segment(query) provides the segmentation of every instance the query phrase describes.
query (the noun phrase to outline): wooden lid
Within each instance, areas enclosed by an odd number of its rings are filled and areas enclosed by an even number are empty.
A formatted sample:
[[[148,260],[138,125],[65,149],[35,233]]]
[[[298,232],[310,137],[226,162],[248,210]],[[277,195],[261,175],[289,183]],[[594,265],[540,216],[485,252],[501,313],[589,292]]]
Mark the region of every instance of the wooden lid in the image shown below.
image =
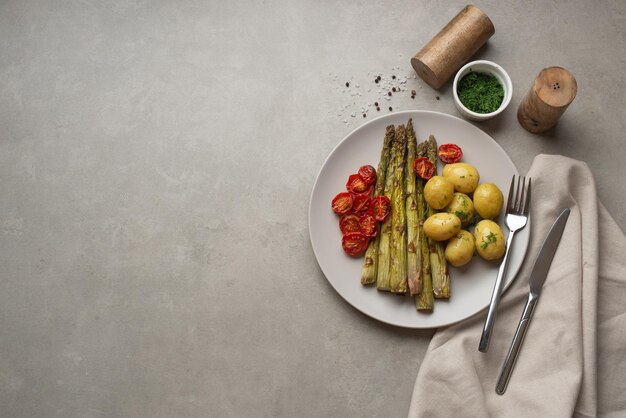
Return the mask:
[[[573,75],[565,69],[561,67],[549,67],[542,70],[536,78],[533,86],[534,90],[541,101],[554,108],[559,108],[568,106],[575,98],[577,91],[577,82]]]

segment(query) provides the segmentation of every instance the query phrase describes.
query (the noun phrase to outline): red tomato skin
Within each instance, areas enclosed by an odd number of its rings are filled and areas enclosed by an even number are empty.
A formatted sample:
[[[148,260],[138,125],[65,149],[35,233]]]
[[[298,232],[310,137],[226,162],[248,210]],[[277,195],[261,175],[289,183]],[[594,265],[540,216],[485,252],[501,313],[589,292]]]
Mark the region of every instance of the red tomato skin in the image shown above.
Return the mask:
[[[350,192],[354,194],[365,194],[368,190],[372,188],[372,186],[365,183],[359,174],[351,174],[346,185],[346,189]]]
[[[345,253],[351,256],[355,257],[359,256],[364,253],[367,248],[369,242],[369,238],[363,234],[359,232],[345,234],[342,239],[342,247]]]
[[[375,217],[369,213],[363,215],[359,218],[360,232],[364,235],[370,238],[374,237],[378,234],[379,230],[379,224]]]
[[[338,194],[333,198],[331,206],[333,211],[338,215],[342,215],[348,213],[352,209],[353,203],[353,199],[352,194],[347,192],[343,192]]]
[[[358,173],[366,184],[371,185],[375,183],[376,181],[376,175],[377,177],[376,171],[374,167],[370,165],[363,165],[365,166],[360,167],[358,171]]]
[[[357,214],[349,213],[342,216],[339,221],[339,227],[343,235],[353,232],[360,232],[361,228],[360,222],[360,218]]]
[[[421,178],[426,179],[430,179],[433,175],[435,170],[435,166],[430,162],[428,158],[424,157],[420,157],[415,159],[413,163],[413,170],[415,174]]]
[[[445,163],[450,164],[459,162],[461,159],[463,154],[462,150],[458,145],[454,144],[442,144],[438,149],[438,155],[440,160]]]
[[[391,211],[391,202],[389,198],[385,196],[377,196],[372,199],[370,206],[370,211],[374,217],[377,221],[382,222],[388,217]]]
[[[358,195],[353,195],[353,199],[352,212],[356,213],[360,213],[367,212],[371,205],[371,198],[366,194],[362,194]]]

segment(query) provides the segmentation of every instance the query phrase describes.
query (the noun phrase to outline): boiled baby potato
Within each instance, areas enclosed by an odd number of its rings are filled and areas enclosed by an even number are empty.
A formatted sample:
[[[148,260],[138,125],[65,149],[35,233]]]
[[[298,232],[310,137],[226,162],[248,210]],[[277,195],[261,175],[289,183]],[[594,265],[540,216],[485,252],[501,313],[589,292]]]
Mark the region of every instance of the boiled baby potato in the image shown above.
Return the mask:
[[[428,181],[424,187],[424,197],[426,201],[433,209],[440,210],[447,206],[450,201],[452,200],[454,191],[454,185],[447,179],[441,176],[433,176]]]
[[[465,194],[459,192],[455,192],[451,201],[445,208],[445,211],[449,213],[455,214],[461,220],[462,224],[466,224],[473,220],[474,214],[474,205],[471,199]]]
[[[464,163],[455,163],[453,164],[447,164],[443,170],[442,175],[453,183],[455,191],[467,194],[472,193],[477,187],[480,177],[476,168],[470,164]]]
[[[461,229],[461,221],[456,215],[443,212],[431,215],[424,223],[423,226],[424,233],[430,238],[436,241],[445,241],[456,235]]]
[[[475,227],[474,234],[476,250],[480,256],[486,260],[495,260],[501,258],[505,251],[505,243],[503,234],[498,224],[490,220],[481,220]]]
[[[475,250],[475,243],[474,236],[469,232],[465,230],[460,230],[457,235],[451,238],[446,246],[445,253],[446,260],[452,265],[456,267],[462,266],[469,262],[472,258]]]
[[[499,188],[494,183],[484,183],[479,185],[474,192],[473,197],[474,208],[481,217],[486,219],[495,218],[500,213],[503,203],[503,195]]]

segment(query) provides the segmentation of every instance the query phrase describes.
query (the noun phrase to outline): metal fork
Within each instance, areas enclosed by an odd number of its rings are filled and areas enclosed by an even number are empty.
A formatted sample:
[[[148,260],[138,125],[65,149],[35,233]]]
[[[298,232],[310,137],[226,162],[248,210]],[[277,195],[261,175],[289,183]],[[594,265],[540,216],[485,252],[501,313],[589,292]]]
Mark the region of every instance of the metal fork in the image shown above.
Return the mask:
[[[516,232],[522,229],[526,226],[530,207],[531,185],[531,180],[529,177],[527,183],[525,177],[518,177],[516,188],[515,174],[512,179],[509,191],[506,210],[505,222],[510,231],[507,240],[505,253],[499,268],[491,299],[487,316],[479,345],[479,351],[483,352],[487,352],[495,320],[496,311],[500,300],[504,279],[508,264],[508,260],[513,239]]]

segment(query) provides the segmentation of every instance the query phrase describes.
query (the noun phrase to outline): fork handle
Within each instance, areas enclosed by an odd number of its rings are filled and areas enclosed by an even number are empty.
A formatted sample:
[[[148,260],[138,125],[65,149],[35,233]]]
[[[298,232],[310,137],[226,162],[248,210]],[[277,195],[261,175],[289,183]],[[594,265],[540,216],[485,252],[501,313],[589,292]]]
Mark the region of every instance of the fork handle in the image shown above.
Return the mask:
[[[507,269],[509,256],[512,242],[515,231],[510,231],[509,235],[508,235],[504,257],[500,265],[492,294],[487,317],[483,329],[479,346],[479,351],[485,353],[486,353],[489,347],[492,331],[494,326],[497,307],[498,307],[502,291],[504,281],[504,277]]]
[[[505,392],[520,350],[536,305],[539,297],[529,294],[529,296],[513,339],[502,368],[496,387],[496,393],[501,395]]]

